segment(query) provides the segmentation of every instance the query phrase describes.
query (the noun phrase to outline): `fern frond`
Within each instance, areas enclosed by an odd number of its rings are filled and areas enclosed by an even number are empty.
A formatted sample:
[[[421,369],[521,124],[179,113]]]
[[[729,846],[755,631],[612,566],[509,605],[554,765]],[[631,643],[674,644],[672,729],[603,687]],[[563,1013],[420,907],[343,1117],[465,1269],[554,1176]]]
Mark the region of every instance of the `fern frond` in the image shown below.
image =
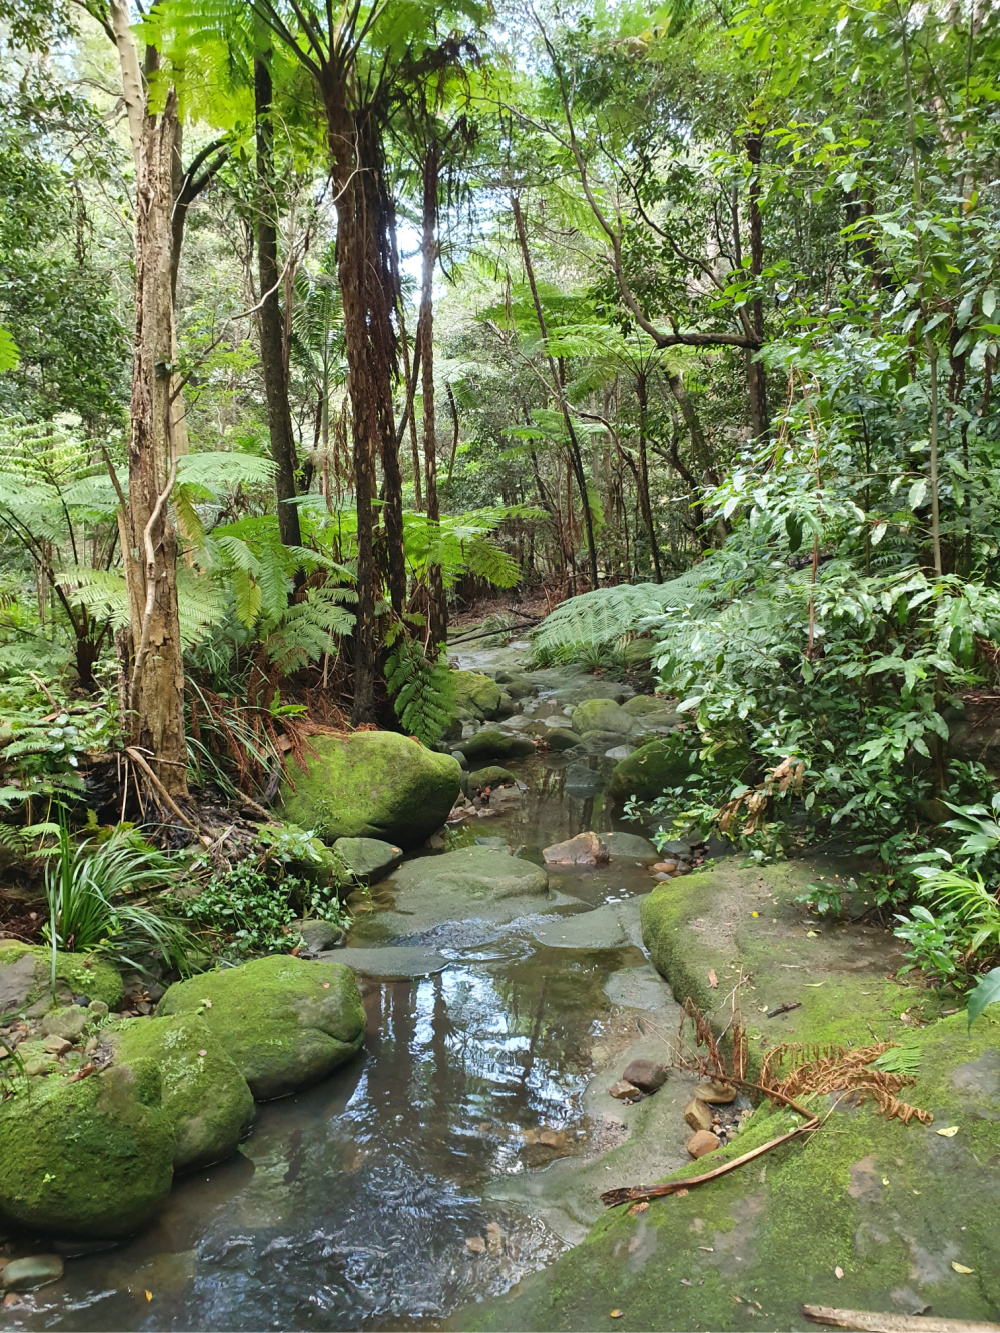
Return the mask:
[[[453,678],[443,646],[439,646],[434,656],[428,657],[421,642],[400,636],[386,663],[386,682],[396,715],[405,731],[429,746],[437,742],[453,720],[455,708]]]

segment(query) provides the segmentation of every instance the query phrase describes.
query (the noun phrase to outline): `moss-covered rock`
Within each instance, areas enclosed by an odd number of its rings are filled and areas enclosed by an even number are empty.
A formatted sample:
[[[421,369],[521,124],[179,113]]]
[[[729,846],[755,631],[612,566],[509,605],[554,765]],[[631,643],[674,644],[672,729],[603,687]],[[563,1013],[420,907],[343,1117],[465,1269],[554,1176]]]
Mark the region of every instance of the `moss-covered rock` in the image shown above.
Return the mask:
[[[112,1010],[120,1007],[123,996],[122,982],[117,970],[107,961],[90,955],[58,952],[56,956],[56,990],[53,998],[51,987],[51,951],[45,947],[27,945],[18,941],[0,941],[0,1017],[29,1011],[35,1015],[70,1004],[74,995],[85,994],[88,998],[104,1001]]]
[[[625,800],[633,796],[642,801],[654,800],[667,789],[681,785],[693,770],[688,749],[672,740],[655,740],[641,746],[632,754],[618,763],[612,773],[608,785],[608,792],[614,799]]]
[[[904,1124],[836,1095],[816,1098],[812,1106],[825,1117],[823,1128],[688,1193],[652,1202],[646,1211],[609,1210],[585,1242],[511,1294],[471,1312],[455,1326],[512,1330],[593,1329],[620,1308],[621,1326],[641,1330],[802,1329],[802,1302],[897,1314],[932,1306],[935,1317],[992,1320],[1000,1303],[1000,1234],[994,1220],[1000,1180],[1000,1005],[992,1006],[969,1033],[964,1014],[938,1018],[939,1003],[928,991],[891,979],[900,960],[890,932],[853,925],[817,925],[793,899],[818,872],[844,875],[841,866],[799,862],[747,871],[729,862],[656,889],[643,903],[643,939],[679,1000],[691,994],[719,1032],[732,1021],[726,997],[740,969],[749,979],[740,990],[753,1077],[765,1050],[783,1041],[861,1046],[893,1040],[913,1050],[917,1078],[900,1096],[935,1117],[932,1125]],[[776,1137],[801,1121],[793,1112],[760,1106],[733,1143],[677,1172],[678,1179],[697,1175]],[[625,1147],[605,1156],[608,1180],[619,1178],[616,1157]],[[764,1013],[786,1001],[802,1007],[768,1019]]]
[[[363,837],[338,839],[333,850],[338,853],[353,875],[369,884],[374,884],[399,866],[402,860],[402,849],[379,839]]]
[[[549,885],[547,872],[535,864],[486,846],[471,846],[432,857],[422,857],[406,863],[393,877],[390,885],[400,892],[417,891],[430,895],[442,892],[464,895],[470,900],[497,899],[544,893]]]
[[[508,760],[527,756],[535,753],[535,746],[528,737],[505,732],[497,727],[486,727],[455,746],[473,764],[488,760]]]
[[[161,1104],[161,1079],[155,1062],[138,1058],[71,1083],[55,1077],[30,1080],[16,1096],[0,1104],[0,1221],[22,1229],[66,1238],[115,1239],[129,1235],[152,1218],[170,1190],[173,1169],[174,1137],[172,1120]]]
[[[572,719],[573,729],[579,735],[592,731],[601,731],[619,736],[626,736],[635,719],[624,711],[622,707],[611,699],[594,698],[582,701],[573,711]]]
[[[229,1156],[252,1125],[255,1109],[253,1095],[238,1068],[201,1020],[187,1013],[167,1017],[124,1020],[112,1037],[118,1062],[131,1065],[140,1059],[150,1059],[157,1065],[162,1080],[162,1106],[172,1121],[175,1136],[173,1161],[175,1172],[203,1167]]]
[[[480,791],[487,787],[492,788],[504,785],[516,785],[517,779],[513,773],[499,765],[489,765],[469,773],[466,778],[464,784],[466,791]]]
[[[583,743],[581,736],[568,728],[558,727],[548,728],[544,737],[551,750],[558,752],[575,748]]]
[[[269,1100],[288,1095],[323,1078],[357,1051],[364,1040],[364,1010],[352,970],[340,963],[307,961],[292,956],[272,955],[229,970],[203,974],[171,986],[158,1004],[158,1015],[193,1014],[200,1018],[241,1072],[256,1100]]]
[[[501,703],[502,691],[495,681],[483,674],[471,671],[453,670],[450,675],[456,705],[479,720],[485,720],[494,718]]]
[[[622,705],[623,710],[634,717],[640,717],[646,714],[665,711],[668,706],[666,700],[660,696],[640,695],[635,695]]]
[[[295,766],[293,791],[290,783],[284,783],[280,793],[287,819],[314,831],[329,844],[343,837],[372,837],[406,848],[418,845],[444,823],[460,790],[461,769],[451,755],[431,751],[414,740],[392,732],[357,732],[347,737],[325,736],[311,740],[317,756],[309,756],[309,773]]]

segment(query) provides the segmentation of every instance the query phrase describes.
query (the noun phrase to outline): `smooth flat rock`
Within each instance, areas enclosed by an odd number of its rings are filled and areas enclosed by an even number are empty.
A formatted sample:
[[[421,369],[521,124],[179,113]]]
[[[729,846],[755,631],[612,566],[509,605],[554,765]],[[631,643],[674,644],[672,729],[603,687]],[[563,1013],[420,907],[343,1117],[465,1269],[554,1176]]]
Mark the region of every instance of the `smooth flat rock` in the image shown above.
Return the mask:
[[[327,956],[330,961],[343,962],[357,974],[374,978],[407,980],[421,978],[440,973],[448,966],[449,960],[434,951],[415,946],[379,946],[371,948],[343,948],[328,956],[320,955],[320,962]]]
[[[604,986],[604,992],[612,1004],[654,1012],[675,1009],[675,1003],[671,989],[649,963],[641,967],[621,969],[610,976]]]
[[[497,727],[488,727],[480,730],[458,743],[455,748],[464,754],[471,767],[480,767],[485,760],[504,760],[525,757],[535,753],[534,743],[527,737],[506,732]]]
[[[339,854],[355,876],[372,884],[377,882],[398,867],[404,856],[400,847],[376,838],[362,837],[343,837],[334,842],[334,850]]]
[[[638,835],[626,832],[611,832],[602,835],[611,858],[625,858],[641,861],[651,860],[655,861],[659,855],[650,841]]]
[[[435,856],[421,857],[405,863],[389,882],[397,891],[425,893],[447,891],[465,894],[470,901],[524,896],[544,893],[548,887],[548,875],[541,867],[488,847],[473,846]]]
[[[29,1291],[62,1278],[64,1270],[64,1261],[60,1256],[53,1254],[41,1254],[13,1260],[5,1266],[0,1275],[4,1288],[9,1291]]]
[[[615,909],[618,904],[609,904],[600,908],[539,926],[533,933],[540,943],[553,947],[586,950],[599,950],[625,948],[629,942],[626,931]]]

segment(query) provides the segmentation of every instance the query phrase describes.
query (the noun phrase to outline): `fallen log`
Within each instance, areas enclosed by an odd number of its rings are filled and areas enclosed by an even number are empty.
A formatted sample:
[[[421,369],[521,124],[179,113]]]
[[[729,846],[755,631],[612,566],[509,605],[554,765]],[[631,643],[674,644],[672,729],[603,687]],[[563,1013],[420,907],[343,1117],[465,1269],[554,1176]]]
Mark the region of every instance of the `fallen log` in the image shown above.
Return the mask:
[[[803,1304],[801,1308],[804,1315],[814,1322],[825,1326],[868,1333],[1000,1333],[1000,1324],[956,1319],[941,1318],[933,1315],[910,1316],[891,1313],[881,1313]]]

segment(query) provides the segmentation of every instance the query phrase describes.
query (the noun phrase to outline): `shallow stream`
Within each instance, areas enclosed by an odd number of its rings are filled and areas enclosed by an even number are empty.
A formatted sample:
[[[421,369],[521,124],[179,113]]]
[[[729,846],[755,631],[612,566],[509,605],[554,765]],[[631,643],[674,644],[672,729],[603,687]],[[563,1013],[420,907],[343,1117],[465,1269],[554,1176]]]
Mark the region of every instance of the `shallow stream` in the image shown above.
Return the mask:
[[[594,1101],[619,1053],[675,1024],[669,991],[652,973],[638,945],[637,897],[652,887],[648,865],[617,858],[598,870],[568,869],[551,874],[550,898],[515,919],[439,920],[421,931],[379,930],[380,909],[392,907],[392,894],[378,885],[370,915],[349,945],[424,947],[437,971],[409,980],[360,977],[368,1012],[367,1044],[355,1060],[311,1091],[260,1107],[254,1131],[229,1162],[178,1180],[156,1226],[127,1244],[70,1260],[63,1281],[42,1289],[2,1315],[3,1327],[89,1329],[433,1329],[459,1307],[505,1290],[580,1238],[596,1206],[599,1151],[629,1136],[628,1115],[607,1115]],[[619,820],[578,767],[567,787],[567,761],[556,755],[515,766],[526,787],[520,807],[449,833],[449,847],[496,836],[538,862],[542,848],[585,829],[641,831]],[[578,698],[591,679],[549,671],[536,675],[541,699],[525,701],[531,711]],[[461,667],[489,670],[524,658],[525,644],[501,651],[459,653]],[[566,923],[603,908],[591,938],[566,932]]]

